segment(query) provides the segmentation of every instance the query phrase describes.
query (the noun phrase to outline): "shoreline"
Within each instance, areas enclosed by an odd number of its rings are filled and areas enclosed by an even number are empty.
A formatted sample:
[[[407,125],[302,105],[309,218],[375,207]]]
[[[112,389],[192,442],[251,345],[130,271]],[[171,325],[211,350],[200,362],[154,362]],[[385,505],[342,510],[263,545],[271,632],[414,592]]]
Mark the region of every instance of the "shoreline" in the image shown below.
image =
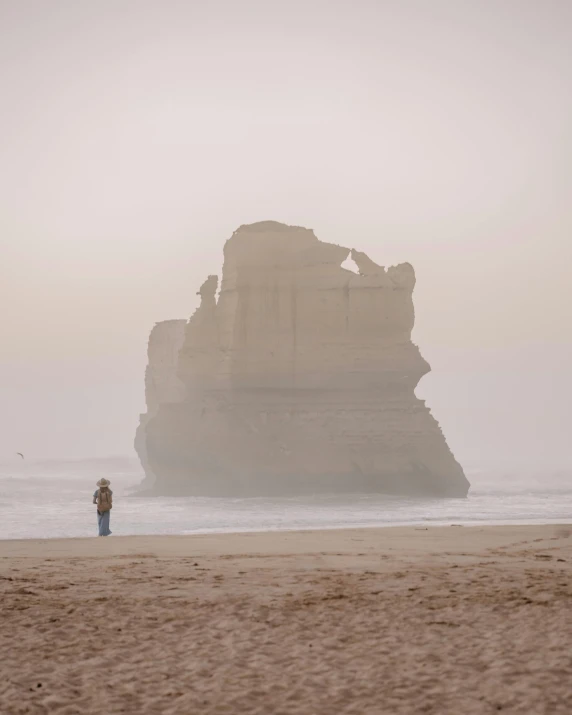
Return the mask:
[[[301,533],[363,531],[405,529],[426,530],[456,528],[474,529],[536,527],[555,527],[572,528],[572,521],[564,522],[559,519],[551,520],[539,520],[533,521],[524,519],[522,520],[494,520],[478,522],[470,522],[459,520],[453,523],[442,521],[393,523],[370,525],[351,524],[347,526],[322,526],[299,528],[252,529],[236,530],[200,530],[175,533],[147,533],[143,534],[129,533],[112,533],[112,539],[169,538],[227,537],[249,535],[297,534]],[[67,537],[63,536],[4,538],[0,537],[0,558],[2,554],[2,545],[16,542],[27,543],[32,542],[45,543],[43,542],[89,540],[100,537],[92,535]]]
[[[428,543],[434,548],[460,546],[470,544],[473,549],[488,548],[492,545],[503,544],[507,537],[528,538],[533,535],[548,538],[564,534],[572,534],[572,521],[546,524],[528,524],[467,525],[462,524],[438,525],[369,526],[340,528],[323,528],[292,530],[284,529],[235,532],[219,532],[184,534],[156,534],[68,537],[17,539],[0,539],[0,559],[23,556],[33,557],[38,553],[49,555],[53,552],[63,557],[67,555],[88,557],[103,554],[131,554],[140,547],[155,547],[163,556],[171,553],[175,556],[189,549],[202,549],[206,553],[235,553],[251,548],[257,549],[252,554],[267,553],[278,554],[277,545],[298,550],[303,543],[305,549],[318,548],[327,543],[348,546],[348,541],[358,537],[370,545],[388,543],[403,548],[420,548],[423,552]],[[455,533],[454,544],[450,544],[451,531]],[[479,541],[475,542],[476,534],[480,535]]]

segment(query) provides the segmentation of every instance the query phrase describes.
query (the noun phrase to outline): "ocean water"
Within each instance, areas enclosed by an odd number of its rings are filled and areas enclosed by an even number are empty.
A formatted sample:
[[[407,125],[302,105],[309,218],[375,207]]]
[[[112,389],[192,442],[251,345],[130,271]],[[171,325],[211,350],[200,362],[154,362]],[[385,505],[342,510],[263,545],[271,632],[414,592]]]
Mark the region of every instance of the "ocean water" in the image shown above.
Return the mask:
[[[0,539],[87,537],[96,535],[96,517],[92,499],[96,481],[103,476],[111,480],[114,493],[111,529],[115,535],[151,534],[179,534],[408,525],[447,525],[568,523],[572,521],[572,473],[564,471],[547,474],[491,473],[482,470],[466,471],[473,486],[467,499],[420,499],[389,497],[381,495],[324,495],[295,498],[154,498],[132,496],[133,491],[144,477],[137,462],[129,459],[16,462],[0,464]]]

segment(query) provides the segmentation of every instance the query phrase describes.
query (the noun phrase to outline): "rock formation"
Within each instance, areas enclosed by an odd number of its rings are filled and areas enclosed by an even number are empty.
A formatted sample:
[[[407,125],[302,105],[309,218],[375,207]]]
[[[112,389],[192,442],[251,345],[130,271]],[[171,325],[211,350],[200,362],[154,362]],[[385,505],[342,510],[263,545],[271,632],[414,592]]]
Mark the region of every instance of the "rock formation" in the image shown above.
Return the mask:
[[[137,440],[146,471],[157,476],[152,493],[220,496],[277,495],[328,492],[377,492],[418,495],[465,496],[469,486],[460,465],[455,460],[435,419],[413,392],[421,377],[431,369],[411,340],[414,317],[412,294],[416,278],[410,264],[385,269],[354,248],[350,252],[360,274],[341,268],[351,249],[319,241],[311,230],[268,221],[240,227],[225,244],[220,294],[217,299],[218,278],[210,275],[199,291],[202,303],[186,325],[183,339],[181,321],[157,324],[150,339],[147,384],[148,413],[142,419]]]
[[[185,337],[186,320],[170,320],[157,323],[152,330],[149,338],[148,349],[148,364],[145,374],[145,393],[147,412],[140,415],[140,420],[135,437],[134,446],[144,470],[146,477],[141,486],[150,487],[155,481],[155,476],[148,460],[146,440],[146,427],[148,423],[157,413],[161,404],[167,404],[180,401],[184,398],[185,391],[184,386],[177,377],[178,356]]]

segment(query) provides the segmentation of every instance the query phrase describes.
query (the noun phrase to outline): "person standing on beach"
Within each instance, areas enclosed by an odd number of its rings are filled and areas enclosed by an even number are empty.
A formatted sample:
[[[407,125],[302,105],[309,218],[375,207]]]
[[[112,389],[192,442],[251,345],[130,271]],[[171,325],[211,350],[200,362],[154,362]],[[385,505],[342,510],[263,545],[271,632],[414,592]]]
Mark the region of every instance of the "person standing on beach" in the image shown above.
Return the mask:
[[[98,488],[94,493],[93,498],[93,503],[97,505],[97,516],[99,536],[107,536],[112,533],[109,528],[110,520],[110,511],[112,507],[112,492],[109,487],[111,482],[103,477],[96,484]]]

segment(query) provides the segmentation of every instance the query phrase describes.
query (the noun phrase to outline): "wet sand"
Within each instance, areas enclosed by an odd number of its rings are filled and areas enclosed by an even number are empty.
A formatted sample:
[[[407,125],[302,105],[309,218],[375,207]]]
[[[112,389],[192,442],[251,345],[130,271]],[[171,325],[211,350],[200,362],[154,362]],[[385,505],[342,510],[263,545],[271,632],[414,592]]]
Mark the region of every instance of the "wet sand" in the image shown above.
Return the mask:
[[[546,526],[403,528],[171,537],[121,537],[57,540],[0,541],[0,712],[13,714],[234,713],[313,715],[408,713],[516,713],[556,715],[572,713],[572,526]]]

